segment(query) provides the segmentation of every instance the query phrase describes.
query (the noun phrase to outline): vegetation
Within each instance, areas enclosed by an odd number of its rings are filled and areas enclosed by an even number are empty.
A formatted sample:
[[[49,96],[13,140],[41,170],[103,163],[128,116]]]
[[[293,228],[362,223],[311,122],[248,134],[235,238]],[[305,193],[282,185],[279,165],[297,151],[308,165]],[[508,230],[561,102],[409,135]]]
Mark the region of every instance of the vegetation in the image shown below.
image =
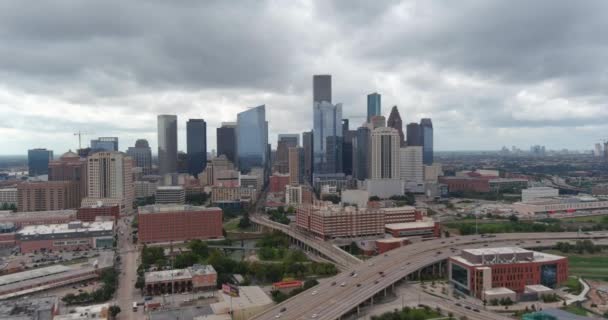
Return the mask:
[[[103,271],[100,277],[102,283],[102,287],[92,292],[93,293],[83,292],[76,295],[70,293],[63,297],[62,301],[68,305],[80,304],[101,303],[110,300],[114,294],[117,288],[118,276],[118,272],[112,268],[107,270]]]
[[[451,229],[457,229],[461,235],[470,235],[476,233],[476,227],[478,233],[483,234],[505,233],[526,232],[561,232],[565,231],[560,225],[559,223],[553,224],[538,222],[525,222],[508,220],[508,222],[477,223],[477,227],[474,222],[455,222],[447,223],[446,226]]]
[[[13,212],[16,212],[17,210],[17,208],[15,204],[2,203],[1,207],[0,205],[0,210],[6,211],[4,210],[9,210]]]
[[[441,317],[441,313],[434,310],[427,306],[422,307],[424,308],[414,308],[406,307],[400,310],[393,310],[395,311],[385,313],[379,316],[372,316],[371,320],[423,320]]]
[[[251,219],[250,221],[249,215],[246,211],[243,216],[239,221],[238,225],[239,229],[246,229],[252,226]]]
[[[580,316],[587,317],[589,312],[584,308],[581,306],[576,304],[572,304],[561,308],[563,310]]]
[[[305,281],[302,288],[298,288],[293,290],[288,293],[290,294],[286,294],[280,291],[274,290],[271,292],[271,296],[274,302],[279,303],[280,303],[296,295],[317,285],[318,285],[318,281],[315,279],[310,279]]]
[[[569,277],[567,281],[562,285],[566,287],[567,287],[567,291],[572,294],[576,295],[580,294],[583,290],[583,286],[580,282],[576,277]]]
[[[269,218],[273,221],[283,224],[287,225],[291,222],[287,216],[286,212],[285,212],[283,207],[280,207],[276,210],[272,210],[268,212],[269,216]]]
[[[541,300],[545,303],[550,303],[557,302],[561,300],[560,298],[557,294],[553,293],[554,294],[546,294],[541,296]]]
[[[209,198],[209,194],[205,193],[200,193],[196,194],[192,194],[186,195],[186,203],[192,205],[200,206],[205,204]]]
[[[489,305],[494,306],[499,306],[497,305],[504,306],[510,306],[514,304],[514,303],[511,299],[507,297],[507,298],[496,299],[492,299],[489,301]]]
[[[108,310],[110,315],[111,320],[112,319],[116,319],[116,317],[121,311],[120,307],[116,305],[111,305]]]
[[[402,196],[396,195],[390,197],[390,200],[394,200],[395,201],[397,206],[402,206],[407,205],[411,206],[415,205],[416,200],[414,194],[410,193],[406,193],[406,194]]]
[[[586,252],[590,254],[593,254],[601,251],[601,247],[596,245],[590,240],[585,240],[581,241],[579,240],[573,245],[567,242],[558,242],[555,249],[563,253],[575,252],[579,254],[583,254]]]
[[[333,194],[325,194],[327,195],[323,195],[322,198],[323,201],[330,201],[335,204],[336,204],[340,203],[341,199],[340,196]]]
[[[136,207],[138,207],[155,204],[155,196],[149,196],[151,197],[137,198],[135,199],[135,203]]]

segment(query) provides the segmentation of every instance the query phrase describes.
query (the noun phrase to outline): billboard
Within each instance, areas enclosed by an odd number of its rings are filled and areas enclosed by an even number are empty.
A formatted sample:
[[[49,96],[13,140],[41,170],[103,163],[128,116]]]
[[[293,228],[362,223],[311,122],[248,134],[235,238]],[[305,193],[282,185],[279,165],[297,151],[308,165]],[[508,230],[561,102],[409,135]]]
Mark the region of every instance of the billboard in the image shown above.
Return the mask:
[[[239,291],[238,286],[231,284],[227,283],[222,285],[222,289],[223,293],[228,295],[232,297],[239,297]]]

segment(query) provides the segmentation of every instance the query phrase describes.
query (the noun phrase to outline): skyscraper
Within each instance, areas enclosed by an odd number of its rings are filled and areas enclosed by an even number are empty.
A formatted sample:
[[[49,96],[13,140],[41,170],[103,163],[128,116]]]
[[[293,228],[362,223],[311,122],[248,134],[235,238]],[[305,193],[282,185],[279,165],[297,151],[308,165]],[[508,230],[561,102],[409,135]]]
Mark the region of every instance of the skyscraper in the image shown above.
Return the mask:
[[[411,192],[424,192],[424,167],[422,161],[422,146],[408,146],[400,149],[400,164],[401,168],[400,172],[401,180],[405,181],[406,188]]]
[[[237,151],[238,165],[241,172],[246,173],[250,171],[252,167],[259,167],[266,170],[269,164],[268,135],[268,125],[265,114],[265,105],[261,105],[247,110],[237,114],[237,126],[236,130],[237,136]]]
[[[422,146],[423,141],[422,140],[422,134],[420,126],[418,123],[410,123],[406,126],[407,140],[407,145],[410,146]]]
[[[386,127],[386,120],[384,116],[380,115],[374,115],[376,116],[372,116],[370,122],[372,126],[373,130],[374,129],[382,127]]]
[[[42,175],[48,174],[48,169],[49,163],[53,158],[53,151],[42,148],[37,148],[28,150],[28,172],[29,176],[33,176]]]
[[[217,156],[225,155],[230,162],[236,163],[236,122],[225,122],[221,124],[221,127],[216,129],[217,137]]]
[[[187,122],[187,153],[188,173],[195,177],[205,169],[207,161],[207,147],[206,122],[202,119],[189,119]]]
[[[342,159],[342,163],[343,171],[345,175],[349,176],[353,175],[353,141],[356,136],[356,131],[349,129],[349,119],[342,119],[342,127],[343,143],[342,152],[343,156]]]
[[[328,102],[324,101],[322,102],[315,102],[313,109],[313,122],[314,126],[313,133],[313,174],[327,174],[342,173],[342,104],[338,104],[334,105]]]
[[[134,166],[141,168],[144,175],[148,175],[151,174],[152,160],[151,149],[147,140],[145,139],[138,139],[135,143],[135,147],[129,147],[127,150],[127,155],[131,157],[134,162]]]
[[[420,124],[421,137],[423,149],[423,163],[426,165],[432,165],[434,156],[433,155],[434,150],[433,147],[433,129],[432,122],[430,118],[422,118]]]
[[[299,134],[279,134],[278,136],[276,162],[276,168],[279,173],[289,173],[289,149],[294,148],[299,146]]]
[[[302,137],[303,141],[304,157],[304,177],[305,181],[312,183],[313,163],[313,134],[312,130],[307,132],[303,132]]]
[[[353,161],[353,173],[354,177],[358,180],[364,180],[370,178],[371,154],[371,145],[370,141],[371,137],[371,133],[369,127],[363,126],[357,129],[355,138],[353,144],[353,155],[354,153]]]
[[[304,175],[303,164],[304,166],[304,149],[300,147],[290,147],[288,151],[288,155],[289,159],[288,164],[288,170],[290,177],[288,182],[292,185],[297,185],[303,183]]]
[[[316,102],[322,102],[324,101],[330,103],[332,102],[332,82],[331,75],[313,75],[313,104]]]
[[[48,181],[70,181],[75,183],[70,186],[73,188],[73,192],[75,199],[75,203],[79,206],[83,198],[87,196],[87,160],[72,152],[68,151],[57,160],[50,161],[49,166]]]
[[[94,139],[90,141],[92,151],[94,152],[99,151],[118,151],[119,149],[119,141],[118,137],[99,137],[98,139]]]
[[[381,95],[377,93],[372,93],[367,96],[367,122],[371,122],[372,117],[375,116],[379,116],[382,114],[381,111]]]
[[[392,128],[386,127],[382,127],[373,130],[371,134],[371,144],[372,148],[371,155],[371,179],[400,179],[400,144],[398,131]]]
[[[87,198],[83,199],[83,206],[98,201],[102,202],[107,201],[120,204],[122,214],[131,212],[134,199],[134,189],[132,169],[133,163],[132,158],[127,156],[121,152],[98,152],[88,157],[87,169],[88,181],[87,186],[88,190],[88,194]]]
[[[393,106],[390,113],[387,123],[387,126],[395,129],[398,131],[400,138],[400,144],[401,146],[405,146],[405,141],[404,137],[402,120],[399,112],[397,108],[397,106]]]
[[[177,115],[158,115],[158,147],[159,169],[159,173],[162,175],[169,173],[173,173],[177,172]]]

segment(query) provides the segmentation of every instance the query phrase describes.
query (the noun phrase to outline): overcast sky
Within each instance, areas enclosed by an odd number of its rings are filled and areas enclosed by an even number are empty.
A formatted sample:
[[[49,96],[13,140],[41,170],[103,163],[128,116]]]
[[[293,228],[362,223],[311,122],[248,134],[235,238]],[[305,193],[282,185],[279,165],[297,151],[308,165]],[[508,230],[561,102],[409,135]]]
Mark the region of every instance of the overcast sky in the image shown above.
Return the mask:
[[[433,118],[436,150],[489,150],[515,145],[524,148],[540,143],[550,148],[590,149],[599,139],[608,138],[608,1],[511,0],[499,1],[362,1],[207,1],[80,1],[37,1],[27,4],[17,1],[0,1],[0,154],[25,154],[30,147],[52,148],[57,154],[77,147],[76,131],[88,132],[85,141],[98,136],[119,136],[122,151],[139,138],[147,138],[156,154],[156,114],[178,114],[180,150],[185,150],[185,123],[189,117],[207,119],[209,151],[215,148],[215,130],[222,121],[235,121],[237,112],[266,103],[272,143],[276,145],[276,133],[299,133],[312,127],[312,74],[332,74],[334,102],[343,102],[344,114],[356,127],[362,123],[366,110],[366,94],[376,91],[382,94],[382,111],[387,117],[393,104],[398,106],[405,124],[427,116]]]

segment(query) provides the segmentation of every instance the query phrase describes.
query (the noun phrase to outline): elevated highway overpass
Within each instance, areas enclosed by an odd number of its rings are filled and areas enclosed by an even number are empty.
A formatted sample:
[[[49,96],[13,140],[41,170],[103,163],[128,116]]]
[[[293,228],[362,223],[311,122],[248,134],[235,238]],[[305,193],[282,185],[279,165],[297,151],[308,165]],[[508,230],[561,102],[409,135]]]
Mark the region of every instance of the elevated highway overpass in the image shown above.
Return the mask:
[[[596,232],[594,233],[525,233],[499,234],[491,238],[483,238],[477,235],[444,238],[417,243],[393,250],[386,254],[375,257],[363,263],[353,264],[343,272],[324,282],[252,318],[256,320],[286,319],[317,319],[330,320],[339,319],[358,312],[361,306],[374,304],[374,299],[405,280],[408,276],[423,268],[436,264],[458,253],[461,249],[485,247],[514,246],[529,248],[554,246],[556,242],[589,239],[597,242],[608,243],[608,232]],[[435,302],[443,309],[452,311],[458,315],[464,315],[471,319],[490,319],[503,320],[505,316],[481,310],[476,311],[458,307],[448,300]],[[288,226],[284,230],[292,230]]]

